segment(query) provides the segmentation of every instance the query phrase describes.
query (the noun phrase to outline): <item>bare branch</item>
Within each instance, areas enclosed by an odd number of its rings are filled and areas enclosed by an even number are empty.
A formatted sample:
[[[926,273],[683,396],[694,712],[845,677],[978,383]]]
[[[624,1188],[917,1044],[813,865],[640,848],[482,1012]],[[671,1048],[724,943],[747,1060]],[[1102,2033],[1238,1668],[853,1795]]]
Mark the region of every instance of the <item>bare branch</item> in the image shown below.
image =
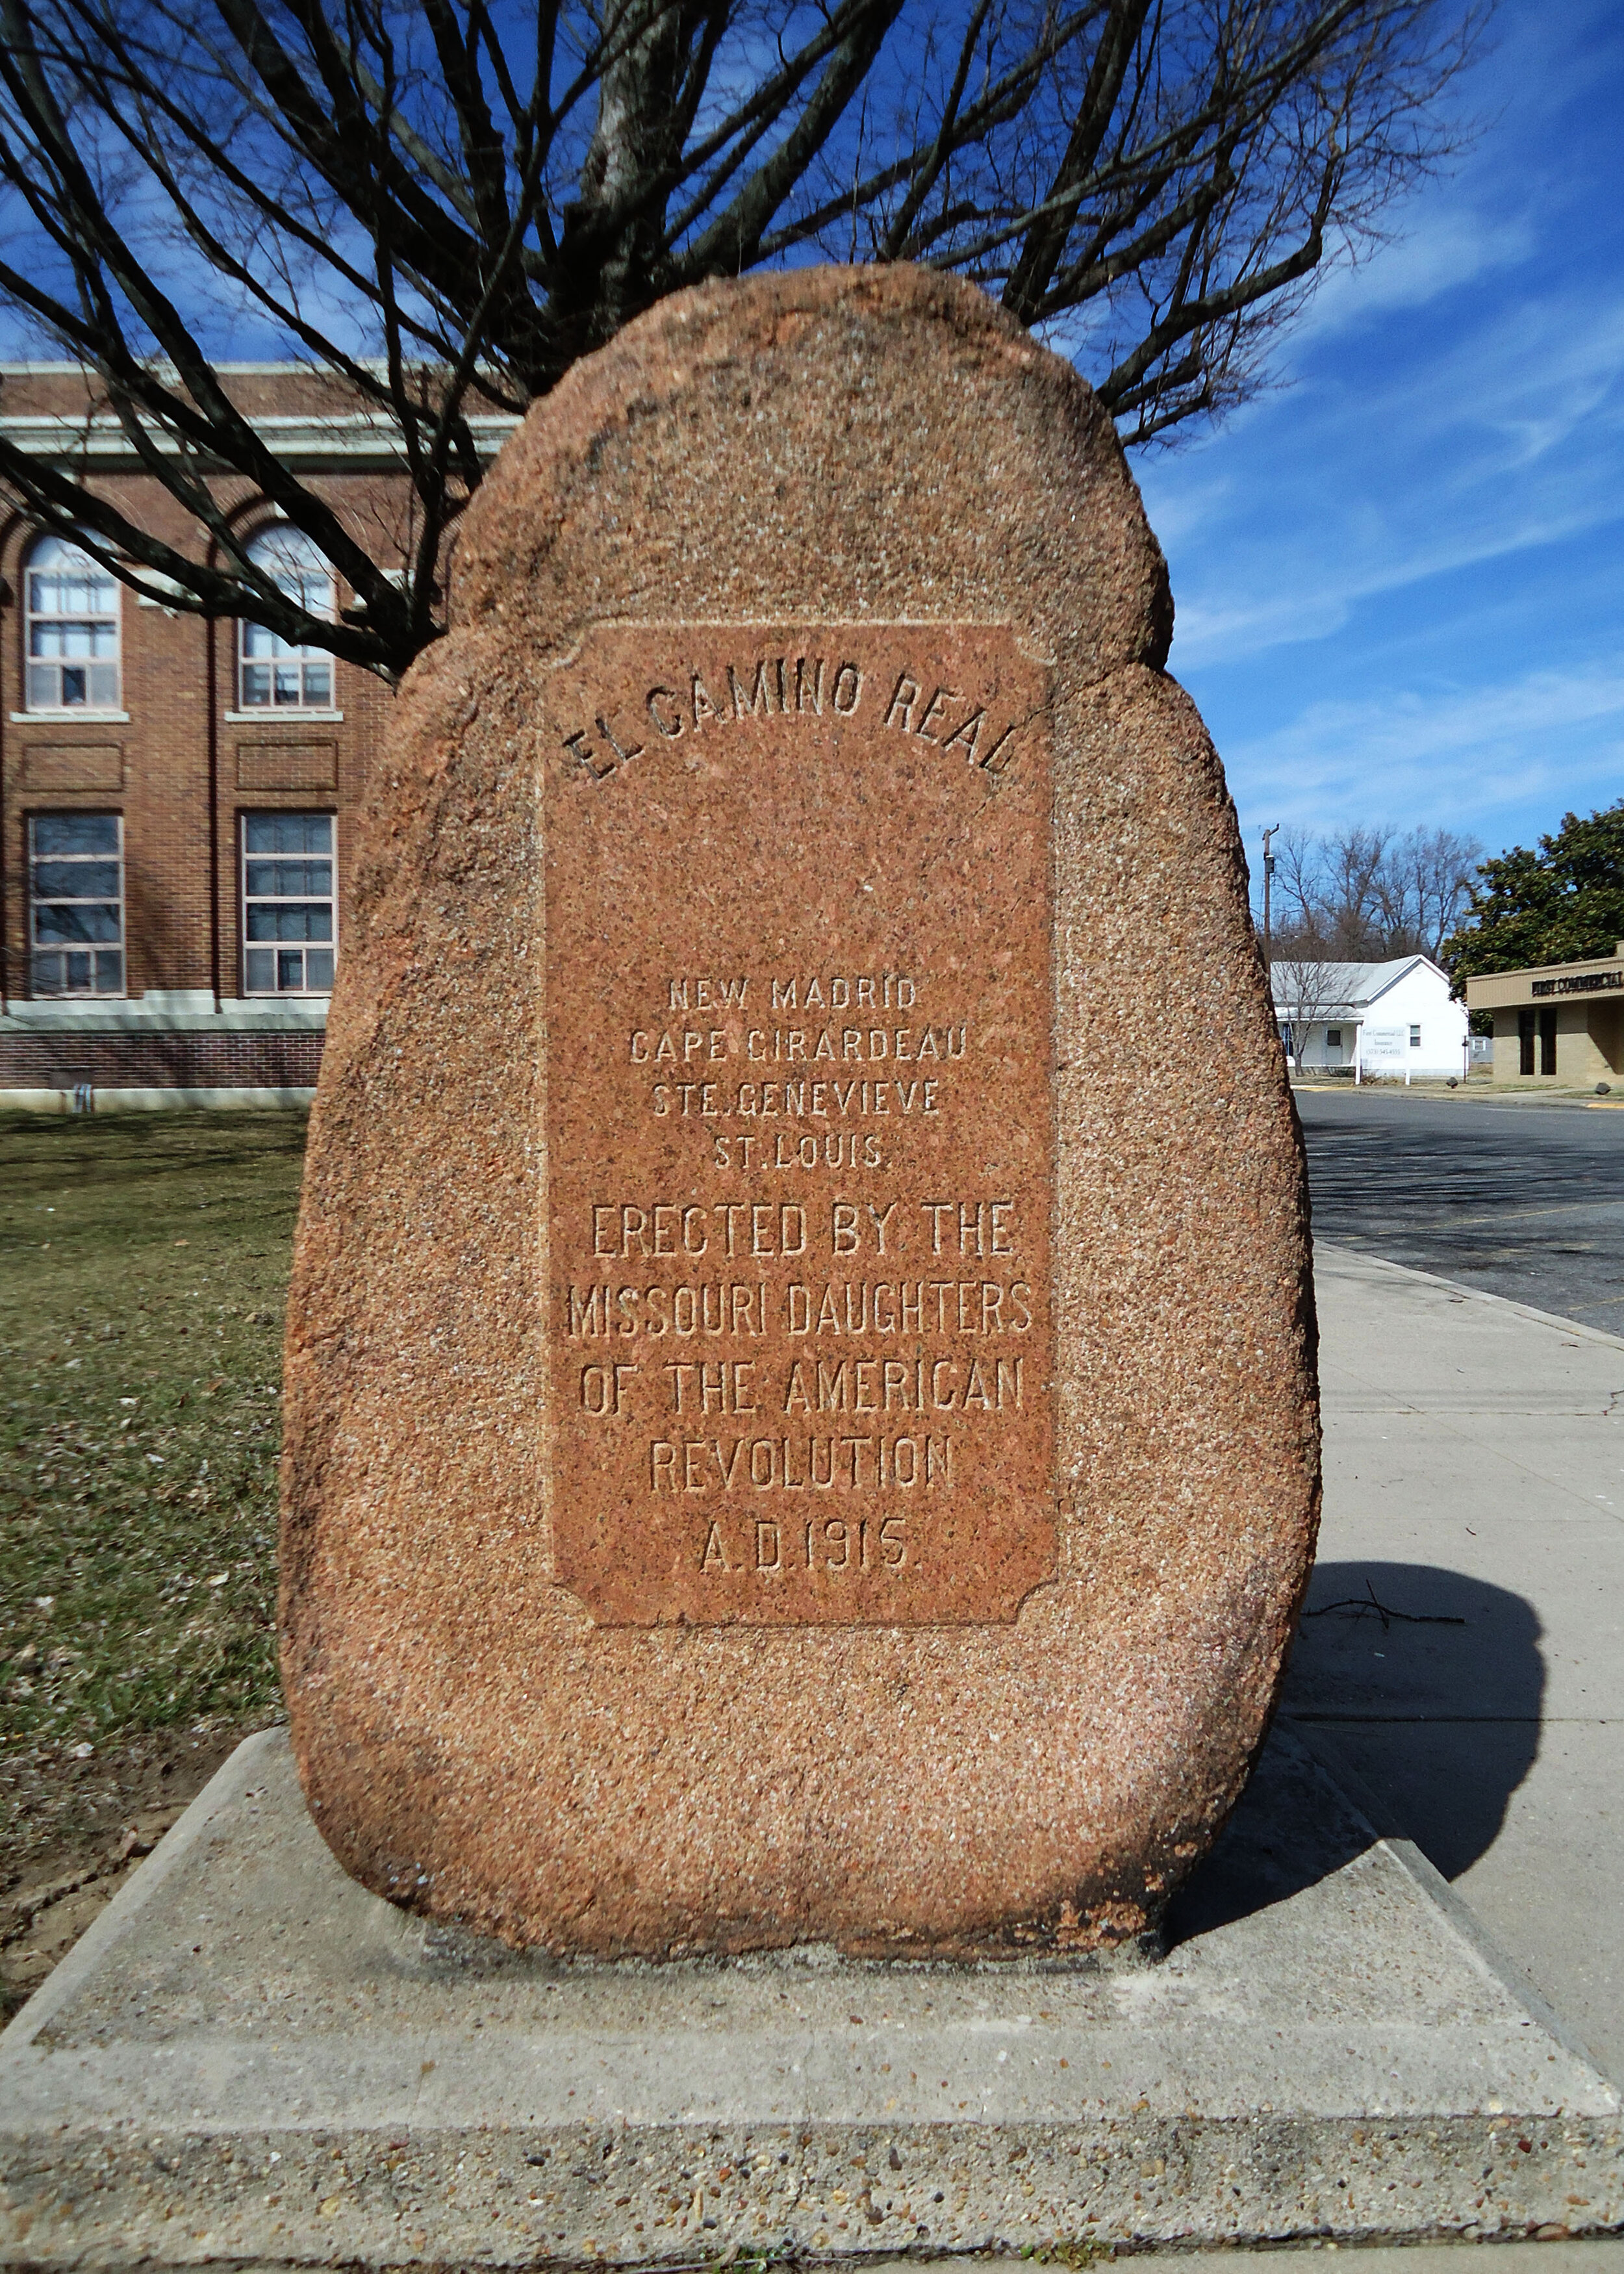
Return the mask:
[[[1447,161],[1463,134],[1442,105],[1485,19],[1478,0],[0,0],[0,182],[11,198],[0,295],[29,329],[80,362],[140,465],[190,518],[197,546],[157,547],[56,463],[7,445],[0,486],[46,527],[77,525],[121,576],[162,576],[194,612],[241,614],[293,637],[289,601],[244,554],[218,486],[228,477],[310,536],[357,598],[340,621],[297,635],[390,675],[440,634],[445,547],[482,474],[473,408],[521,410],[630,319],[684,283],[806,257],[914,259],[972,278],[1075,357],[1132,443],[1221,414],[1264,381],[1270,349],[1328,264],[1376,245],[1395,200]],[[390,535],[350,523],[241,410],[219,366],[240,318],[276,336],[372,418],[407,477],[410,526]]]

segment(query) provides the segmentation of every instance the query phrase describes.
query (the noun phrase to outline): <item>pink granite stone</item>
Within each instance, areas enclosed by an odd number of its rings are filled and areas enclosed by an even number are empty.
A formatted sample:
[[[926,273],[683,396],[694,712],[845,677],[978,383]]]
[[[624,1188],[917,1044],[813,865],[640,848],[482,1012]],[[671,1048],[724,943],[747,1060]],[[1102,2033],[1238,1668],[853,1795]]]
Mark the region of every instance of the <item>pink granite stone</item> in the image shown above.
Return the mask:
[[[989,1954],[1088,1947],[1141,1932],[1222,1826],[1263,1736],[1315,1540],[1319,1439],[1302,1156],[1247,905],[1235,814],[1199,717],[1162,669],[1171,623],[1165,572],[1109,421],[1075,373],[963,283],[896,268],[803,272],[687,294],[635,324],[533,411],[475,501],[458,548],[453,632],[410,676],[376,784],[314,1117],[289,1328],[282,1660],[297,1750],[315,1818],[348,1870],[399,1903],[558,1952],[673,1954],[831,1939],[853,1953]]]

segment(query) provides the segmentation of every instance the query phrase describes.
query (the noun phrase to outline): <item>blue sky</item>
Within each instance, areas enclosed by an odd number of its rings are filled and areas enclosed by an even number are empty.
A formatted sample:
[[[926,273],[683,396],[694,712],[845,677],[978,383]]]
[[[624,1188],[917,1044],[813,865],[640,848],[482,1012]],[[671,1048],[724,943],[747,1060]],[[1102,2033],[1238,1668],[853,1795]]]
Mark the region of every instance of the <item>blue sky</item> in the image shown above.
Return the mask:
[[[1149,515],[1169,559],[1178,621],[1169,666],[1199,702],[1225,763],[1255,873],[1260,827],[1276,821],[1321,830],[1357,823],[1454,827],[1496,851],[1624,794],[1624,11],[1612,0],[1504,0],[1485,53],[1460,87],[1459,104],[1483,122],[1475,148],[1401,210],[1398,237],[1357,270],[1332,276],[1279,358],[1284,385],[1192,446],[1135,462]]]

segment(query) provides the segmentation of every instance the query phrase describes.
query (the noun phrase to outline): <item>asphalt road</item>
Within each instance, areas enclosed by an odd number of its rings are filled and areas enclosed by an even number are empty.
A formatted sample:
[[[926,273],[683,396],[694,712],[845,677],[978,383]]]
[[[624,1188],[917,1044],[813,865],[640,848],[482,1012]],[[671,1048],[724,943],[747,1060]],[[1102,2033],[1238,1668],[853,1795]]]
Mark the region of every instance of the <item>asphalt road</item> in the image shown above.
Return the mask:
[[[1338,1090],[1299,1088],[1296,1096],[1307,1145],[1314,1231],[1321,1239],[1536,1306],[1546,1311],[1624,1335],[1624,1103],[1489,1103],[1478,1096],[1350,1087]]]

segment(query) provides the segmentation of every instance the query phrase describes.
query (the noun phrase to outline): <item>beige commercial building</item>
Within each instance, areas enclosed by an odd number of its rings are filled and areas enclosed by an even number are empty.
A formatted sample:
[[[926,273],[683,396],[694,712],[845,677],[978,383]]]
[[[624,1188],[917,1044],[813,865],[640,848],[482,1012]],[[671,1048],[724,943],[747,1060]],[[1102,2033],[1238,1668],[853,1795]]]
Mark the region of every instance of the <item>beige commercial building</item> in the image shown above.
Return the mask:
[[[1618,942],[1613,954],[1578,962],[1474,976],[1465,983],[1469,1009],[1492,1013],[1494,1038],[1493,1075],[1497,1081],[1552,1081],[1574,1087],[1615,1081],[1624,1072],[1624,942]]]

